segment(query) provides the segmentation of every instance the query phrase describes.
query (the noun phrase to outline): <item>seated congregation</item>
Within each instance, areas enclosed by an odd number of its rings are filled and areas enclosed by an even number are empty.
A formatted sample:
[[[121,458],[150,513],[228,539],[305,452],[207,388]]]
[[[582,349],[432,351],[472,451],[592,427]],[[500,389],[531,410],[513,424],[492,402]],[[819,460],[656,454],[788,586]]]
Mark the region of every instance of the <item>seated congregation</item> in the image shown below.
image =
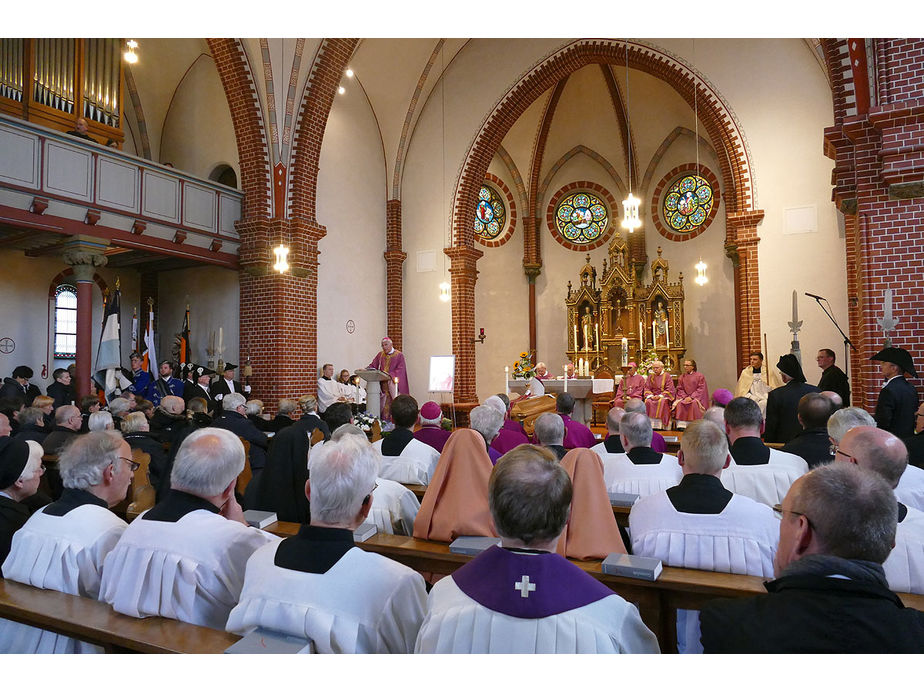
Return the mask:
[[[64,401],[47,412],[15,393],[0,403],[0,556],[3,580],[94,600],[131,619],[158,617],[243,636],[258,629],[298,639],[310,653],[616,653],[701,652],[924,652],[924,613],[904,606],[897,593],[924,594],[924,470],[909,463],[909,446],[860,408],[839,408],[822,393],[806,392],[792,405],[799,432],[825,440],[806,458],[761,437],[768,423],[757,400],[744,396],[727,398],[688,421],[675,456],[657,441],[649,403],[626,390],[608,412],[602,441],[571,415],[575,399],[565,392],[525,430],[505,395],[491,396],[469,413],[470,427],[443,431],[440,405],[399,394],[390,405],[395,428],[382,438],[354,426],[354,407],[347,401],[328,401],[321,417],[314,395],[281,402],[272,421],[232,383],[221,398],[164,394],[150,409],[129,393],[98,413]],[[765,579],[766,593],[735,599],[708,599],[675,613],[670,640],[649,619],[628,583],[602,582],[588,571],[613,553],[658,558],[665,567]],[[439,572],[421,569],[400,551],[384,555],[379,541],[358,542],[353,531],[370,523],[380,535],[403,535],[419,549],[465,537],[496,537],[496,544]],[[0,651],[10,653],[101,652],[99,645],[21,620],[0,620]],[[126,496],[149,484],[152,501],[136,515],[126,513]],[[247,525],[244,509],[274,511],[279,521],[263,530]],[[622,522],[611,494],[636,496]],[[137,472],[139,451],[150,458],[145,479]]]

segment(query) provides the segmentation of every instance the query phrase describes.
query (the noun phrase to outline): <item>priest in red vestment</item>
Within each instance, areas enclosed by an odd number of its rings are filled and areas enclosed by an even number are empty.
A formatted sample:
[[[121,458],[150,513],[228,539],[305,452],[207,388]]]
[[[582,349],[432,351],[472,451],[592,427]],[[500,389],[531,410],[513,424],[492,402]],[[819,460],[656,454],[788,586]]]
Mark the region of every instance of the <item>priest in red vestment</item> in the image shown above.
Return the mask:
[[[705,377],[698,371],[696,361],[692,359],[685,359],[683,366],[684,371],[677,380],[676,393],[676,398],[674,402],[674,416],[679,428],[685,428],[688,423],[702,418],[704,411],[709,407],[708,390]]]
[[[617,388],[616,394],[611,406],[624,408],[627,401],[631,399],[644,399],[644,393],[646,381],[645,377],[637,374],[637,364],[634,362],[628,362],[629,371],[621,380]]]
[[[660,421],[661,429],[670,429],[671,411],[671,405],[677,395],[671,374],[665,372],[662,361],[653,361],[652,366],[653,373],[646,380],[644,395],[647,413],[655,428],[656,421]]]
[[[381,410],[383,418],[390,419],[390,409],[391,403],[398,394],[409,394],[409,389],[405,358],[402,352],[395,349],[392,341],[388,336],[382,339],[382,351],[377,354],[368,368],[381,370],[389,375],[390,379],[382,384],[382,390],[380,394]]]

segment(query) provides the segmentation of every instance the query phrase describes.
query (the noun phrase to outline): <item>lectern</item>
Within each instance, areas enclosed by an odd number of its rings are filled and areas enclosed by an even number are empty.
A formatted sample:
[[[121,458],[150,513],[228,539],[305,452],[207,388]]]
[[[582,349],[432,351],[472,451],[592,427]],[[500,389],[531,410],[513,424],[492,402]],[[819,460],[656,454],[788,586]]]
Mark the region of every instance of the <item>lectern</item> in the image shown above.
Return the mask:
[[[376,418],[381,419],[381,401],[380,397],[381,389],[381,382],[390,380],[390,376],[386,373],[376,369],[363,369],[355,371],[357,375],[368,383],[367,392],[367,411]]]

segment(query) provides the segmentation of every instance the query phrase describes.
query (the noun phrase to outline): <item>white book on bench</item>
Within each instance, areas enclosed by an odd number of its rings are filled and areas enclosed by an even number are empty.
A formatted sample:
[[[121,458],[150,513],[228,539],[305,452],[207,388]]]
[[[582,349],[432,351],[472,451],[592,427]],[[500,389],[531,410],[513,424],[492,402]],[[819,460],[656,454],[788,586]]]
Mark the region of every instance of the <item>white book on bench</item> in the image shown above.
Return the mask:
[[[314,653],[313,642],[310,640],[258,627],[225,650],[225,654],[286,654],[309,653]]]
[[[500,546],[501,540],[496,537],[466,536],[460,536],[450,544],[450,552],[460,554],[474,556],[493,546]]]
[[[656,558],[618,553],[614,552],[609,554],[602,564],[602,573],[653,581],[657,580],[662,572],[662,561]]]

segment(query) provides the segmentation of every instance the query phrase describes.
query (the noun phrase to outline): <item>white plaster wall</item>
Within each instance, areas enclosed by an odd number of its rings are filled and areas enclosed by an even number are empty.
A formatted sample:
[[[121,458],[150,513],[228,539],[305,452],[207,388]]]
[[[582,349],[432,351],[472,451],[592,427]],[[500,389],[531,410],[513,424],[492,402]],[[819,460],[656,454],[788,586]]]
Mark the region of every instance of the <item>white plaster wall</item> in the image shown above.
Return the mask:
[[[50,319],[48,295],[52,280],[68,266],[58,258],[52,257],[27,258],[21,251],[0,249],[0,263],[5,269],[0,279],[0,293],[4,297],[0,304],[0,338],[9,337],[15,342],[15,350],[9,354],[0,354],[0,377],[8,377],[17,365],[29,365],[35,374],[31,381],[44,392],[52,381],[51,374],[56,367],[66,367],[71,361],[56,361],[51,359],[52,353],[53,306]],[[120,278],[121,294],[121,314],[123,363],[128,367],[130,350],[132,309],[138,302],[139,279],[138,272],[101,268],[96,271],[114,291],[116,277]],[[96,357],[102,320],[102,293],[94,282],[93,289],[93,329],[91,370]],[[47,379],[41,377],[43,366],[47,367]]]
[[[158,275],[158,298],[156,306],[158,331],[156,335],[158,361],[172,356],[175,335],[181,333],[187,303],[190,308],[190,343],[193,362],[204,366],[208,360],[206,351],[211,333],[215,333],[216,347],[218,342],[218,330],[222,327],[224,350],[221,360],[241,365],[247,355],[239,353],[239,281],[237,272],[214,266],[203,266],[163,272]]]
[[[384,250],[386,226],[386,188],[384,158],[381,139],[374,114],[360,88],[351,88],[335,98],[326,129],[319,164],[317,218],[328,231],[319,244],[318,297],[318,366],[331,361],[337,370],[347,368],[352,372],[369,364],[378,350],[386,325]],[[350,319],[356,328],[351,335],[346,328]]]
[[[229,107],[213,59],[207,55],[201,55],[196,60],[177,87],[164,122],[160,161],[172,163],[175,168],[206,179],[217,164],[231,165],[240,181],[240,171],[237,147]]]

